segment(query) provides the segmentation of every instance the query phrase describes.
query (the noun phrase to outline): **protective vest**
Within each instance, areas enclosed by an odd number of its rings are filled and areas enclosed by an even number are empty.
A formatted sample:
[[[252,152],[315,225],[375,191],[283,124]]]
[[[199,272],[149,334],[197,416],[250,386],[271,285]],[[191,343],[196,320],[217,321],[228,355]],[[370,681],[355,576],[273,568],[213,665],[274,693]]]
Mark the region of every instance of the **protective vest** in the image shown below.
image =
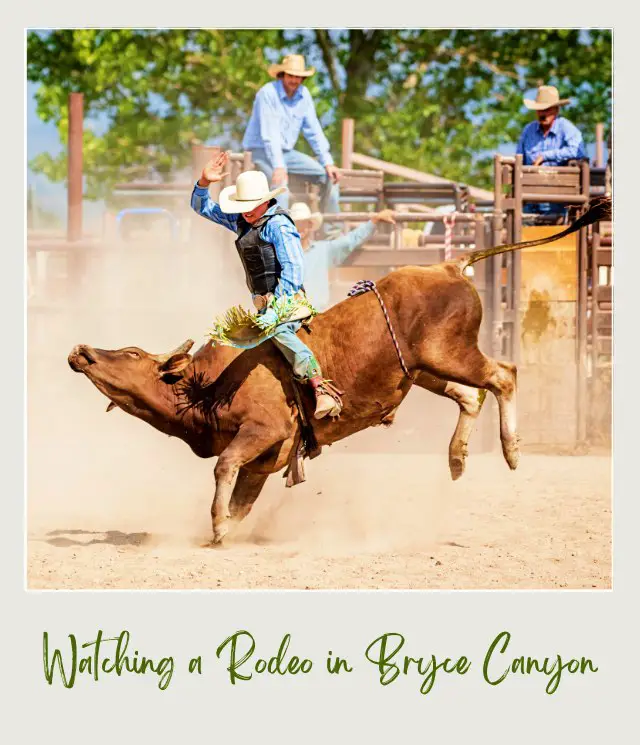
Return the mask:
[[[272,213],[265,215],[252,224],[248,223],[240,214],[237,224],[237,231],[238,237],[235,244],[244,268],[248,287],[252,294],[263,295],[274,292],[280,278],[281,271],[274,245],[265,241],[260,236],[261,230],[272,217],[279,214],[286,216],[295,227],[295,224],[286,210],[279,207]]]

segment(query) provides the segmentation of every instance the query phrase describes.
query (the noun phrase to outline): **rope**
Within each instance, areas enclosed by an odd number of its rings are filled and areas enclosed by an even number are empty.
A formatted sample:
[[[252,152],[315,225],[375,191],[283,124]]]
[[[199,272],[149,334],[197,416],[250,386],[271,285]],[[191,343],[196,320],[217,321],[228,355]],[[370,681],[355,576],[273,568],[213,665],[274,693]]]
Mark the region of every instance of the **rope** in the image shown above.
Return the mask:
[[[443,223],[445,227],[444,250],[444,260],[449,261],[452,257],[452,236],[455,223],[456,213],[448,214],[443,216]]]
[[[409,371],[406,365],[401,351],[388,313],[384,302],[374,282],[370,280],[359,280],[348,293],[348,297],[354,297],[369,291],[374,292],[380,304],[394,345],[402,368],[405,374],[409,377],[412,382],[416,382],[413,376]]]

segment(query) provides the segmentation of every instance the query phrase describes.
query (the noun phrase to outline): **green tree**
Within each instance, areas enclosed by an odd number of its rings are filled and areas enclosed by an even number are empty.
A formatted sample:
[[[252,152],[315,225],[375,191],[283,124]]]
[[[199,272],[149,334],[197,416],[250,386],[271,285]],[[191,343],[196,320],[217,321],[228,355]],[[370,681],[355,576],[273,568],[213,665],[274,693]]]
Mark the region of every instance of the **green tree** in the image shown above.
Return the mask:
[[[37,94],[39,117],[56,123],[63,142],[67,133],[67,96],[70,91],[84,92],[87,118],[104,126],[85,127],[84,153],[88,197],[105,196],[115,182],[157,174],[164,178],[190,163],[191,141],[216,139],[224,146],[238,147],[257,91],[269,79],[265,68],[286,52],[302,53],[319,71],[308,83],[336,157],[339,153],[341,118],[356,118],[356,150],[457,180],[484,185],[491,184],[491,152],[504,143],[514,142],[532,114],[522,108],[522,94],[543,83],[557,85],[562,95],[574,99],[566,114],[581,128],[587,141],[593,140],[595,122],[611,123],[611,33],[606,30],[330,30],[67,30],[29,33],[27,58],[28,80],[40,83]],[[66,177],[66,155],[55,157],[41,153],[30,166],[57,182]]]

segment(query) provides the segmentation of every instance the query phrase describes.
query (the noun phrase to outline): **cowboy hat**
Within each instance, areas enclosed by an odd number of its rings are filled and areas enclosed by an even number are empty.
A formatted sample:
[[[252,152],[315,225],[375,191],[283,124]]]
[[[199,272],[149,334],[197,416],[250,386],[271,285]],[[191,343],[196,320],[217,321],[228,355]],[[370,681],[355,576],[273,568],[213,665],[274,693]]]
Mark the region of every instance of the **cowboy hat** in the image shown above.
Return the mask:
[[[324,221],[321,214],[316,212],[312,213],[308,205],[304,202],[297,202],[292,205],[289,211],[291,217],[295,223],[306,221],[310,221],[311,223],[312,230],[318,230]]]
[[[540,86],[537,91],[537,95],[535,100],[525,98],[524,103],[527,108],[531,110],[545,110],[552,107],[565,105],[570,103],[570,99],[560,99],[557,88],[553,86]]]
[[[287,187],[283,186],[270,190],[266,175],[262,171],[253,170],[240,173],[234,186],[230,186],[223,189],[220,194],[219,201],[221,210],[227,214],[244,213],[249,212],[259,205],[287,191]]]
[[[276,77],[281,73],[286,73],[294,76],[303,77],[309,77],[315,73],[315,68],[311,67],[305,70],[305,63],[304,56],[300,55],[286,55],[280,64],[273,64],[268,67],[268,74],[272,77]]]

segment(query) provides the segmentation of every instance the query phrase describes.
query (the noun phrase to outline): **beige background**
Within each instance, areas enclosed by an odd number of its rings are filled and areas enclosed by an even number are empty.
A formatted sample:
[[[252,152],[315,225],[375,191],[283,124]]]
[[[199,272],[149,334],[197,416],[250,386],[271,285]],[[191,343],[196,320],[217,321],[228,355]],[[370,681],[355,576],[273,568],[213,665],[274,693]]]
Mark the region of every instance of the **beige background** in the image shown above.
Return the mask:
[[[619,742],[633,731],[635,619],[638,508],[633,423],[639,409],[635,389],[635,255],[630,232],[637,209],[632,179],[633,126],[639,116],[629,66],[616,70],[616,135],[631,156],[617,160],[616,243],[629,247],[617,256],[616,378],[615,591],[608,593],[218,593],[25,593],[23,566],[25,527],[23,519],[23,382],[20,304],[22,265],[21,239],[24,192],[10,179],[24,170],[20,147],[5,147],[3,197],[6,233],[3,280],[5,368],[3,491],[7,512],[3,564],[3,699],[7,704],[1,727],[9,742],[166,742],[202,740],[245,742],[381,742],[440,738],[450,742]],[[415,653],[464,654],[477,661],[494,634],[507,627],[514,634],[513,649],[526,654],[587,654],[602,665],[599,674],[589,679],[571,678],[555,696],[545,696],[534,680],[519,680],[493,690],[480,680],[477,668],[464,679],[443,682],[429,697],[421,697],[410,680],[383,689],[361,662],[350,678],[327,681],[321,674],[303,681],[277,678],[231,688],[212,667],[200,680],[177,674],[169,691],[160,694],[146,678],[113,679],[97,685],[87,681],[72,691],[47,687],[42,676],[41,635],[46,628],[58,641],[71,631],[87,639],[99,628],[115,632],[127,626],[141,650],[151,654],[173,653],[184,662],[190,654],[211,654],[217,643],[236,628],[250,628],[271,651],[285,630],[292,632],[296,648],[319,660],[329,647],[355,661],[372,638],[385,630],[402,630]],[[109,4],[109,8],[81,8],[63,1],[39,14],[35,2],[13,10],[1,52],[6,72],[5,95],[17,112],[1,121],[5,142],[20,142],[22,127],[18,111],[22,88],[23,25],[35,26],[104,23],[117,7],[130,24],[197,25],[219,21],[223,10],[198,7],[190,19],[185,9]],[[415,25],[488,24],[521,24],[532,21],[524,7],[517,18],[510,3],[490,13],[485,6],[458,3],[452,14],[440,6],[409,6],[401,21]],[[364,8],[327,2],[298,14],[288,8],[286,23],[321,26],[329,21],[359,26]],[[567,2],[553,9],[553,23],[602,25],[602,5]],[[606,22],[616,24],[616,59],[633,55],[636,43],[634,23],[607,7]],[[368,24],[398,23],[397,8],[379,16],[370,5],[365,9]],[[273,9],[262,6],[262,15],[252,12],[249,19],[257,25],[274,23]],[[246,10],[234,23],[241,27],[249,17]]]

